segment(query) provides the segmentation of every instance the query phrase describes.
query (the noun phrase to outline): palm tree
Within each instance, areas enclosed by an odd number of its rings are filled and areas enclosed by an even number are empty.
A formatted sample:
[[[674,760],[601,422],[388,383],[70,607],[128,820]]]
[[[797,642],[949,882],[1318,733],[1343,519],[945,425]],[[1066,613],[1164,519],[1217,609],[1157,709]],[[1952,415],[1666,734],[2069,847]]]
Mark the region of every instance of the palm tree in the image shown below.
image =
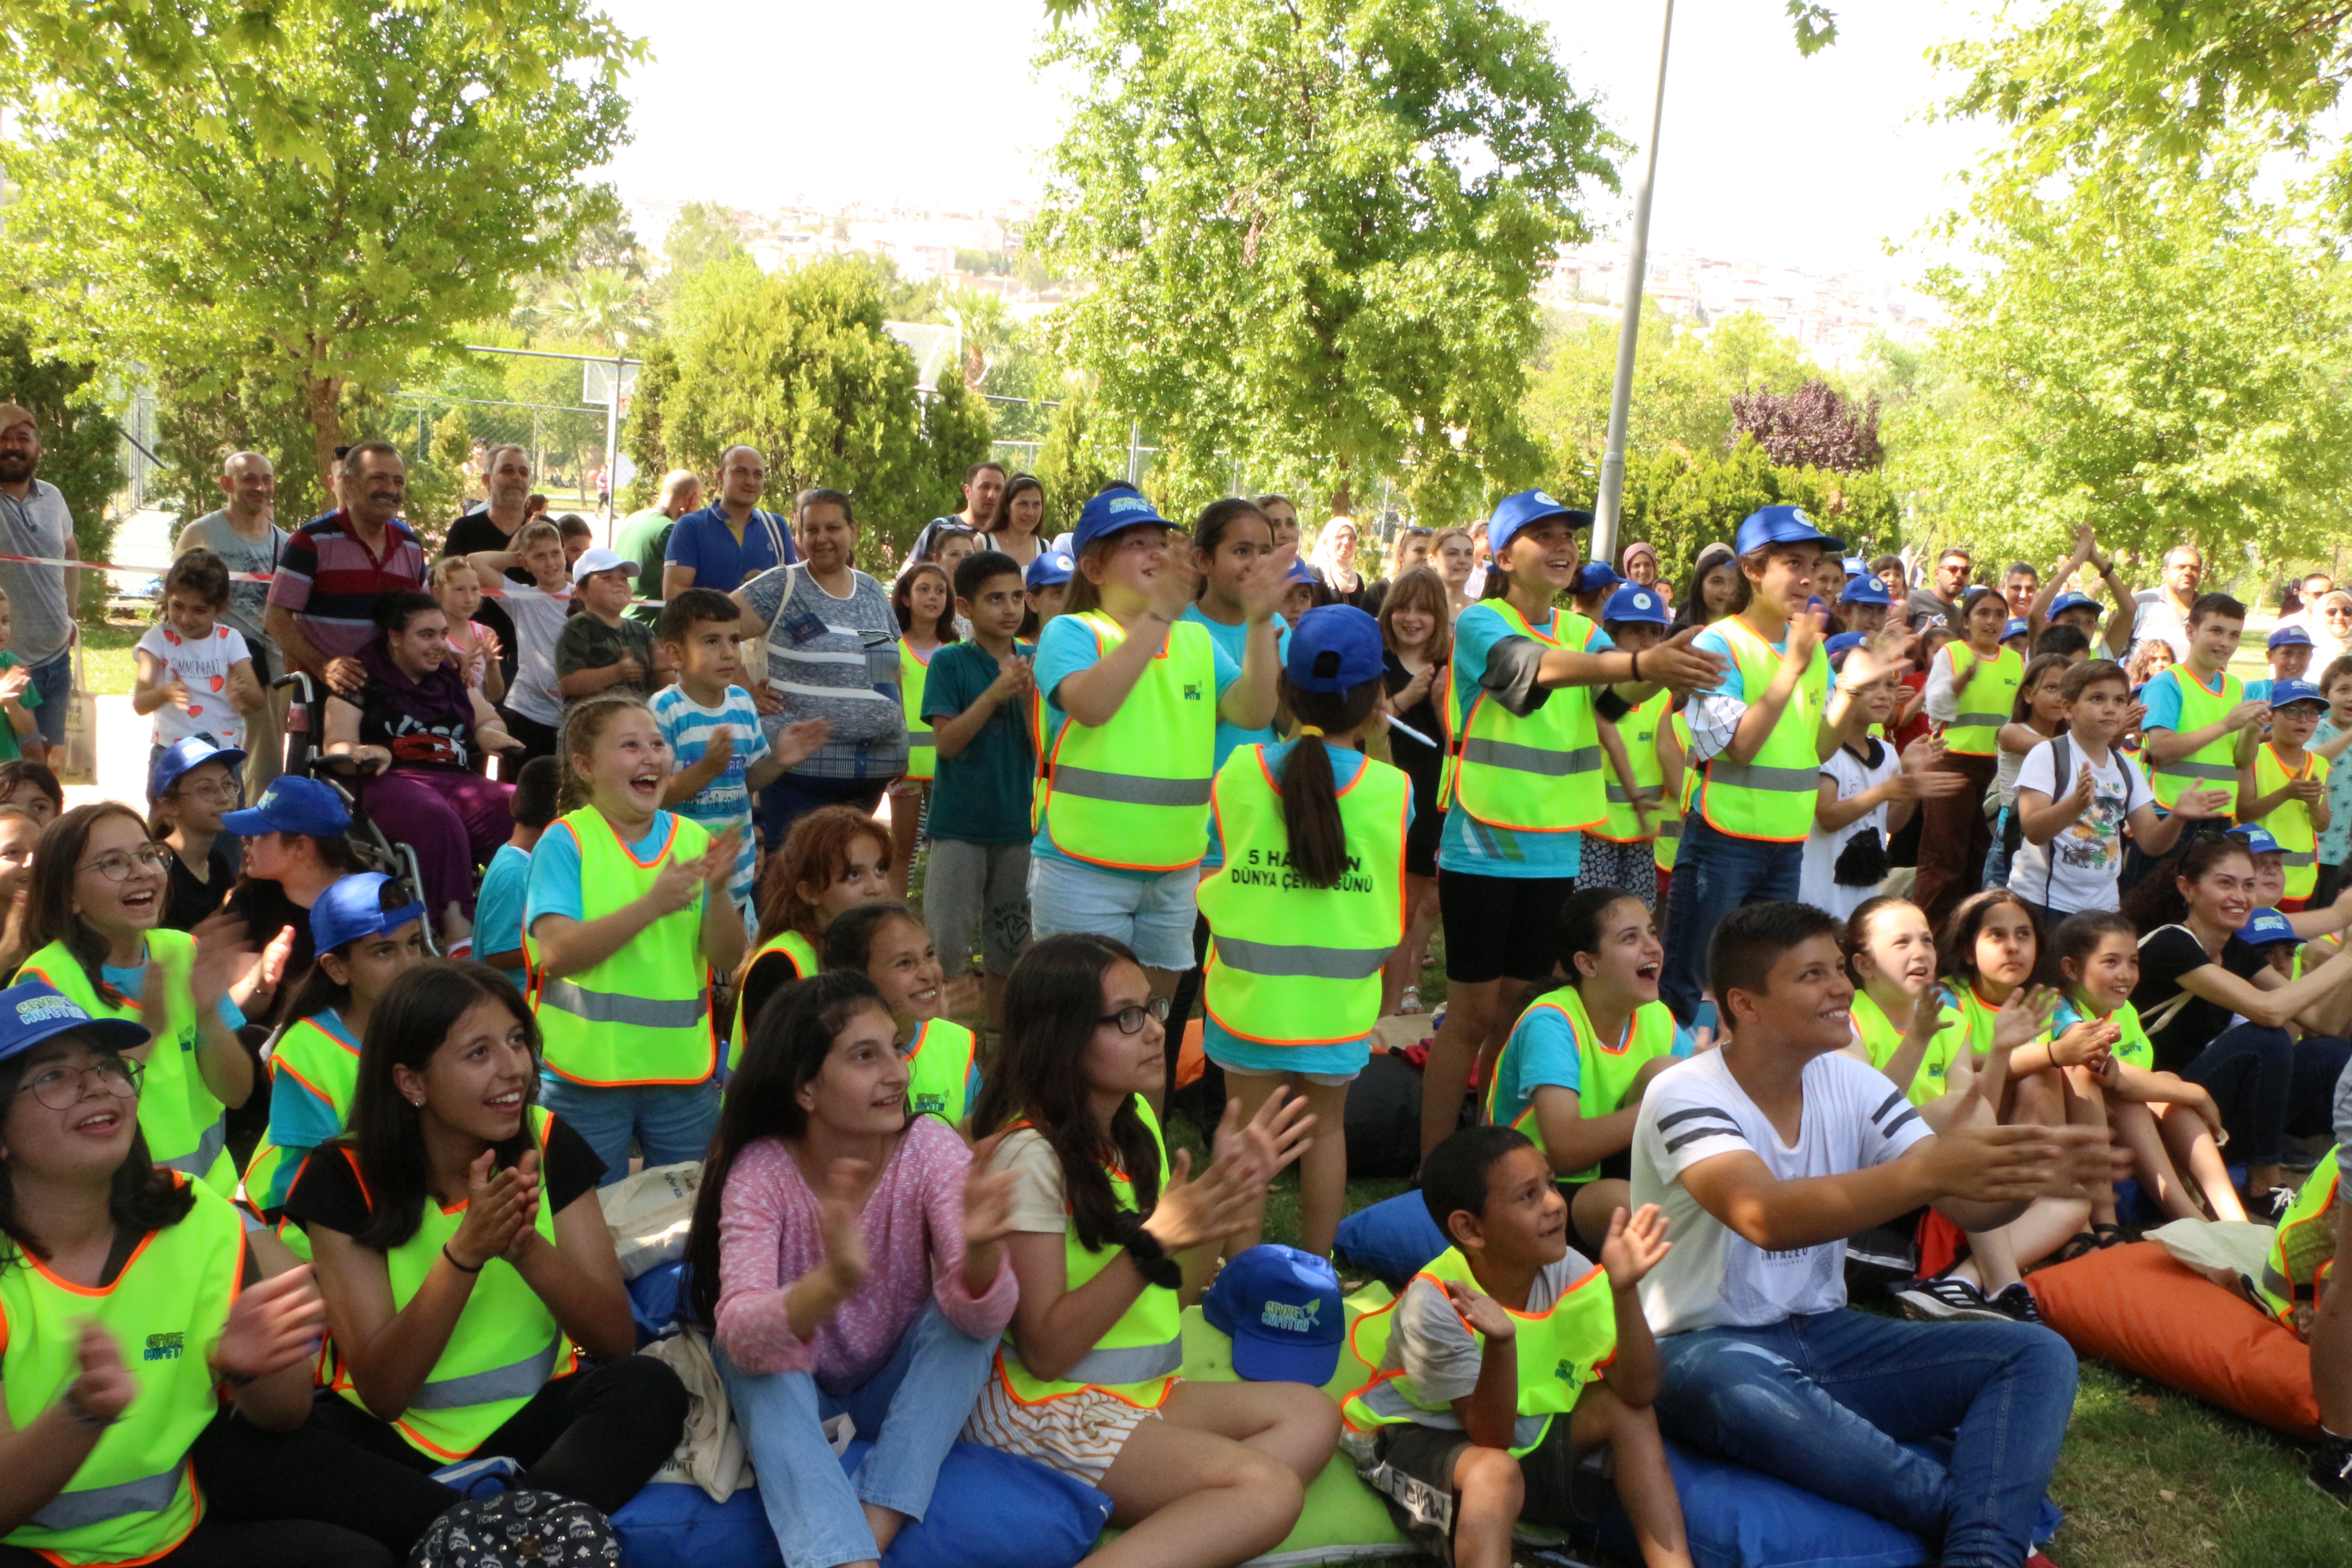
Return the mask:
[[[644,300],[643,285],[617,268],[600,268],[575,274],[562,280],[546,300],[541,311],[544,321],[564,335],[594,341],[616,355],[655,332],[655,323]]]

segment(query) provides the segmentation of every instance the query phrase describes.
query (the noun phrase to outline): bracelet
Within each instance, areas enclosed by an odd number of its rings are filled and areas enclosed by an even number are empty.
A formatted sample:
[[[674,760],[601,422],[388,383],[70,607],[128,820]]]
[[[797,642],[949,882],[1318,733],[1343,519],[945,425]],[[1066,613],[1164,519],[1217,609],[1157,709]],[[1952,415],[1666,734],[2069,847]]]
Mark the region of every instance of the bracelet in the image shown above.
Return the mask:
[[[82,1401],[75,1388],[69,1385],[62,1396],[60,1403],[70,1419],[79,1426],[94,1430],[102,1430],[117,1423],[121,1418],[120,1415],[106,1416],[89,1409]]]
[[[1639,669],[1639,649],[1630,652],[1631,662],[1630,679],[1632,683],[1638,683],[1641,679]]]
[[[445,1241],[441,1249],[443,1257],[458,1271],[468,1276],[478,1275],[487,1263],[469,1267],[459,1261],[450,1250],[448,1245]]]
[[[1182,1281],[1182,1269],[1177,1260],[1170,1257],[1160,1243],[1139,1224],[1133,1229],[1123,1243],[1124,1249],[1133,1261],[1138,1270],[1150,1284],[1171,1289],[1181,1289]]]

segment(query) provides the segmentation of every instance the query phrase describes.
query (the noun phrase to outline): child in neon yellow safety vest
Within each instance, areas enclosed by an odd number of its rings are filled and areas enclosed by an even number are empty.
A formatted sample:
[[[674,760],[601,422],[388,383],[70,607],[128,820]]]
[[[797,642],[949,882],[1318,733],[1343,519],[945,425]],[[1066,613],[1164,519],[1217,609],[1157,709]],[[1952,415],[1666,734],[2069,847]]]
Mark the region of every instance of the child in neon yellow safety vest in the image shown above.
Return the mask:
[[[894,1045],[910,1071],[909,1103],[913,1114],[936,1116],[971,1141],[971,1113],[982,1086],[973,1031],[946,1016],[951,990],[961,988],[966,1007],[979,999],[967,976],[958,976],[959,987],[950,988],[930,935],[921,918],[902,902],[866,903],[839,916],[827,929],[824,945],[828,971],[862,973],[876,988],[893,1020]]]
[[[749,1028],[769,999],[791,981],[810,977],[823,969],[822,937],[832,921],[852,907],[890,899],[891,847],[888,834],[877,818],[851,805],[824,806],[795,820],[781,849],[769,857],[761,879],[760,924],[748,954],[735,976],[729,1056],[730,1068],[740,1055]]]
[[[1600,718],[1597,733],[1607,766],[1604,823],[1584,830],[1576,885],[1580,889],[1601,887],[1622,889],[1654,910],[1656,904],[1655,839],[1672,806],[1665,797],[1665,751],[1672,746],[1672,693],[1663,689],[1613,719]],[[1670,609],[1662,593],[1630,583],[1614,589],[1600,610],[1602,627],[1615,647],[1636,653],[1653,647],[1666,637]]]
[[[1976,1072],[1960,1014],[1938,982],[1937,942],[1922,910],[1907,900],[1882,895],[1867,900],[1848,917],[1842,942],[1855,989],[1849,1013],[1853,1039],[1844,1052],[1881,1071],[1908,1099],[1932,1128],[1941,1132],[1966,1101],[1958,1097]]]
[[[658,721],[639,699],[599,697],[576,705],[565,720],[559,750],[567,768],[566,800],[585,801],[553,824],[533,849],[524,921],[533,1009],[546,1039],[544,1101],[591,1142],[614,1182],[625,1174],[633,1134],[648,1166],[699,1159],[718,1117],[719,1032],[711,1004],[714,974],[732,971],[747,947],[742,921],[727,892],[738,850],[733,830],[713,837],[696,823],[660,808],[673,758]]]
[[[2275,907],[2290,912],[2301,910],[2311,899],[2317,882],[2317,843],[2332,821],[2328,801],[2329,761],[2307,747],[2326,704],[2316,687],[2298,679],[2275,681],[2269,693],[2272,719],[2269,740],[2257,742],[2240,767],[2237,808],[2239,824],[2265,828],[2280,846],[2284,892]]]
[[[930,722],[924,717],[925,684],[931,658],[940,648],[959,640],[950,567],[933,561],[911,564],[899,575],[891,591],[891,605],[899,628],[900,694],[906,718],[908,761],[906,774],[887,787],[892,807],[894,892],[904,899],[914,857],[920,851],[920,827],[937,770],[937,752]]]
[[[1509,1568],[1516,1521],[1566,1525],[1591,1515],[1576,1480],[1580,1461],[1599,1447],[1610,1448],[1616,1485],[1647,1568],[1682,1568],[1691,1563],[1683,1516],[1652,1404],[1662,1385],[1661,1359],[1635,1289],[1666,1252],[1665,1220],[1655,1204],[1610,1217],[1597,1267],[1567,1245],[1568,1205],[1555,1188],[1544,1152],[1510,1128],[1484,1126],[1455,1132],[1423,1160],[1423,1198],[1454,1245],[1416,1276],[1391,1308],[1359,1320],[1350,1335],[1355,1352],[1375,1375],[1344,1403],[1347,1446],[1366,1482],[1383,1494],[1398,1521],[1425,1549],[1464,1568]]]
[[[1301,1103],[1276,1093],[1247,1125],[1232,1101],[1212,1136],[1209,1164],[1196,1173],[1183,1151],[1171,1163],[1145,1093],[1161,1086],[1165,1049],[1164,1008],[1130,949],[1107,937],[1068,932],[1037,941],[1009,976],[1003,1043],[974,1117],[977,1129],[1003,1135],[989,1169],[1013,1175],[1007,1247],[1020,1288],[1013,1320],[964,1435],[1075,1475],[1107,1493],[1129,1529],[1119,1546],[1137,1562],[1176,1568],[1227,1568],[1272,1549],[1297,1522],[1304,1486],[1323,1470],[1338,1438],[1338,1409],[1319,1390],[1297,1384],[1183,1382],[1181,1300],[1209,1283],[1223,1241],[1256,1217],[1271,1174],[1298,1157],[1311,1123]]]

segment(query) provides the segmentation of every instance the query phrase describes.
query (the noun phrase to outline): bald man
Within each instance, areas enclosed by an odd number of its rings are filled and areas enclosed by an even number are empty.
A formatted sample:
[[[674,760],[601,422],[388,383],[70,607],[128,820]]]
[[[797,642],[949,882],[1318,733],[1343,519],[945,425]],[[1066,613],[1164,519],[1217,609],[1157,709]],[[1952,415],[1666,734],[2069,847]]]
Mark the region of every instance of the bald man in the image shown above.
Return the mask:
[[[768,474],[763,455],[747,445],[736,445],[720,454],[717,503],[680,516],[669,539],[662,581],[662,596],[666,601],[689,586],[702,586],[730,594],[761,573],[800,559],[785,520],[759,507]]]
[[[656,504],[622,519],[614,533],[614,549],[623,559],[640,563],[635,590],[640,599],[660,599],[668,542],[680,517],[701,507],[701,483],[691,470],[681,468],[669,471],[662,481]],[[659,616],[656,607],[641,605],[629,611],[631,616],[650,625]]]
[[[241,451],[226,459],[219,479],[226,504],[187,524],[174,544],[175,556],[200,547],[221,555],[231,573],[266,578],[275,570],[289,536],[274,520],[276,474],[268,458],[257,452]],[[228,609],[223,618],[246,639],[257,677],[265,683],[286,671],[279,654],[264,629],[268,582],[232,580]],[[268,705],[251,717],[248,753],[245,773],[248,800],[256,799],[280,770],[283,722],[290,692],[273,689]]]

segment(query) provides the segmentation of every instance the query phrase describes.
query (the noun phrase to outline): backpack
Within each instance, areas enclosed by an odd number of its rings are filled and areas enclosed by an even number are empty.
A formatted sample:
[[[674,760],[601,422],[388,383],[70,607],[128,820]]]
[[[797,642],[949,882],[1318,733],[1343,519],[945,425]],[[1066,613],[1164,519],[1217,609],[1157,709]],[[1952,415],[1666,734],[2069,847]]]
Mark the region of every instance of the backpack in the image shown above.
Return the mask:
[[[460,1502],[436,1519],[409,1555],[408,1568],[589,1568],[593,1565],[619,1565],[623,1560],[621,1541],[604,1516],[589,1505],[545,1491],[520,1490]]]

